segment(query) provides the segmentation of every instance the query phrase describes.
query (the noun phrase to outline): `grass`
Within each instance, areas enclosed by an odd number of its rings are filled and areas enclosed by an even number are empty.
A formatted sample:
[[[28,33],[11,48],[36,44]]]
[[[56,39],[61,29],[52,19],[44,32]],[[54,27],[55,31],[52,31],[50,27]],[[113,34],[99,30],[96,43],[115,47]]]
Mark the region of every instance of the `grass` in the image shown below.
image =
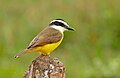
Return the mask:
[[[46,27],[51,20],[58,18],[62,18],[67,21],[70,26],[75,28],[77,30],[74,32],[65,32],[65,36],[64,40],[60,46],[53,52],[51,54],[52,57],[56,57],[60,59],[64,64],[66,67],[66,78],[119,78],[120,76],[119,74],[120,70],[120,16],[120,12],[119,5],[120,1],[116,0],[90,0],[92,1],[86,0],[58,0],[60,1],[53,0],[49,1],[41,0],[1,0],[0,3],[0,37],[1,35],[0,42],[0,78],[17,78],[15,77],[22,78],[24,73],[24,72],[33,59],[35,59],[38,54],[36,53],[31,53],[24,56],[18,59],[14,59],[14,55],[23,50],[27,46],[34,36],[39,33],[42,29]]]

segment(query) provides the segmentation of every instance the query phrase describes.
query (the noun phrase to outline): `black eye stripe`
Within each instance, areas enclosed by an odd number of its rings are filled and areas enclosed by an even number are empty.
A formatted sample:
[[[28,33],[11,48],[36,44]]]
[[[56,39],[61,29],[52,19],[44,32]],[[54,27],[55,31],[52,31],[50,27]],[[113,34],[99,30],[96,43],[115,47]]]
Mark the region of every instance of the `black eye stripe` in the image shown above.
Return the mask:
[[[53,22],[48,25],[55,25],[59,26],[66,27],[66,25],[60,22],[56,21]]]

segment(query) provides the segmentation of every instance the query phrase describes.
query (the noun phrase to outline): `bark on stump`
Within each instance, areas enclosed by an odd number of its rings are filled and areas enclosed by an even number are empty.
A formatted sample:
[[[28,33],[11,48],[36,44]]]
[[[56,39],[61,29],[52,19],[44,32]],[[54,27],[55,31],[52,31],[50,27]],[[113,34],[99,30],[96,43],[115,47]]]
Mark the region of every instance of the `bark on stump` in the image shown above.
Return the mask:
[[[24,77],[25,78],[65,78],[65,68],[62,62],[60,61],[56,58],[52,59],[49,55],[42,55],[40,56],[34,60],[33,60],[31,65],[30,65],[28,70],[25,72]]]

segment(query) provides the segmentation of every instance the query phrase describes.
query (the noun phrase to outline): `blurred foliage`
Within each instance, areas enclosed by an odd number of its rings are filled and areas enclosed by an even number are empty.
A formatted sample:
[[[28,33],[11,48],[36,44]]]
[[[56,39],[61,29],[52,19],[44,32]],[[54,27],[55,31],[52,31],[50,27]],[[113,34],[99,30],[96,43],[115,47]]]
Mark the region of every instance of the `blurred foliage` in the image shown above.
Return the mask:
[[[32,60],[36,58],[39,54],[37,53],[30,53],[18,59],[14,59],[14,55],[15,55],[23,50],[36,35],[44,28],[48,25],[50,21],[57,18],[61,18],[67,21],[70,26],[75,28],[77,30],[74,32],[65,32],[65,36],[64,40],[60,46],[53,52],[51,54],[52,57],[56,57],[58,58],[65,64],[66,68],[66,78],[120,78],[120,23],[120,1],[118,0],[46,0],[0,0],[0,78],[22,78],[25,70],[27,69]]]

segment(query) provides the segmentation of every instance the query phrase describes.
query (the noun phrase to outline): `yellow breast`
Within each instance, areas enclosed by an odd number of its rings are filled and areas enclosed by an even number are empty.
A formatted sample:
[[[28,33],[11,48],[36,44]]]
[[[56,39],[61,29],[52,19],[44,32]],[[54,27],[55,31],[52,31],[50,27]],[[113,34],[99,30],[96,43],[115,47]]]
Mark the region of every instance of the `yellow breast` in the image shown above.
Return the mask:
[[[39,52],[43,54],[49,54],[55,49],[59,46],[63,39],[63,36],[62,39],[58,42],[50,44],[49,44],[42,46],[35,48],[37,49],[32,50],[32,53],[34,51],[35,52]]]

